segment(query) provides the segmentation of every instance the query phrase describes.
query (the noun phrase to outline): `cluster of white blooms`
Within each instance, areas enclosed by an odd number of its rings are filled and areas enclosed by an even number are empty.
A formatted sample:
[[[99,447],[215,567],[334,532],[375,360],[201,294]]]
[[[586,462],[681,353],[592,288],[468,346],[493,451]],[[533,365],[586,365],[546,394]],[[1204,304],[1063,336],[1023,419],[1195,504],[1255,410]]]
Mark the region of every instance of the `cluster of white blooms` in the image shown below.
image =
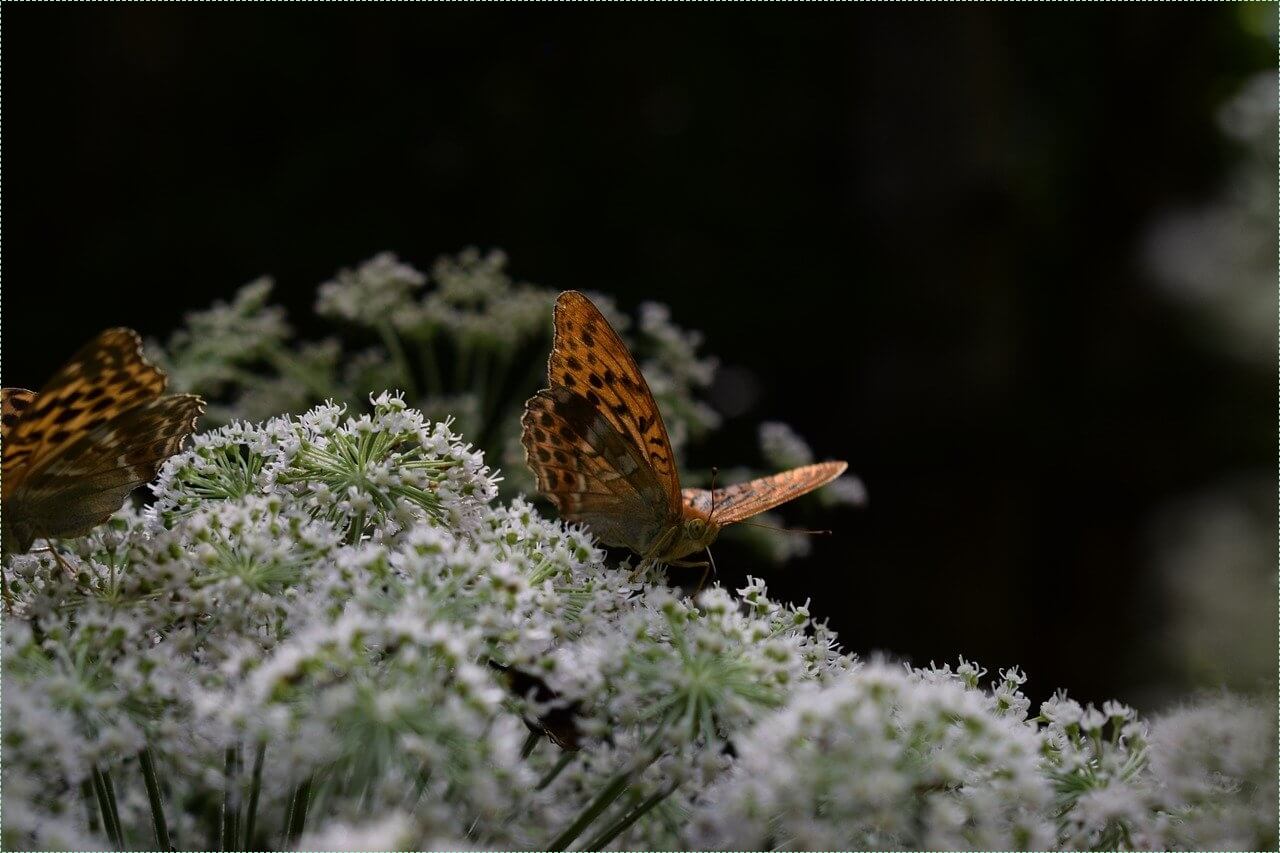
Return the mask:
[[[400,387],[414,406],[435,419],[451,417],[468,436],[484,446],[500,449],[502,462],[514,472],[507,494],[531,488],[518,439],[518,422],[524,400],[541,385],[556,291],[511,280],[504,253],[470,250],[438,259],[427,275],[386,252],[339,274],[318,288],[315,313],[335,325],[335,336],[314,342],[297,342],[281,308],[270,305],[272,281],[263,278],[244,287],[231,302],[187,315],[185,328],[151,350],[176,389],[201,393],[211,402],[205,422],[213,425],[266,418],[281,411],[298,411],[328,398],[360,410],[371,388]],[[702,436],[719,426],[720,417],[703,399],[715,375],[716,359],[698,354],[700,335],[673,325],[666,307],[646,302],[628,342],[643,365],[678,449],[688,437]],[[634,325],[603,296],[592,294],[624,335]]]
[[[1002,710],[997,695],[973,688],[948,671],[912,671],[875,662],[826,684],[810,684],[800,689],[783,710],[763,720],[737,740],[739,759],[707,795],[708,804],[689,828],[689,840],[694,846],[741,849],[1044,849],[1056,843],[1050,810],[1054,792],[1039,768],[1040,739],[1034,724],[1027,723],[1015,682],[1006,686],[1016,700]]]
[[[734,596],[713,587],[694,603],[663,584],[661,576],[612,567],[585,531],[543,518],[522,498],[496,506],[497,480],[481,456],[442,423],[429,423],[398,396],[383,393],[362,416],[328,402],[299,416],[233,424],[200,436],[164,466],[148,510],[126,509],[88,537],[62,545],[71,574],[42,550],[14,558],[6,568],[14,600],[4,646],[4,784],[12,793],[4,841],[15,847],[294,845],[304,835],[319,845],[376,825],[419,843],[538,847],[563,834],[659,832],[642,815],[701,790],[687,781],[721,770],[730,734],[783,703],[795,685],[830,678],[853,664],[805,610],[772,603],[758,582]],[[639,791],[653,804],[634,815]]]
[[[1132,847],[1275,846],[1276,718],[1261,707],[1224,696],[1175,713],[1147,728],[1130,709],[1109,702],[1099,711],[1056,696],[1032,719],[1016,668],[984,690],[976,664],[918,670],[859,663],[805,607],[774,602],[757,579],[735,592],[713,586],[689,597],[661,574],[612,563],[584,530],[545,519],[523,498],[496,504],[497,480],[476,451],[394,395],[381,394],[363,416],[326,403],[299,416],[233,424],[203,436],[165,465],[149,510],[125,509],[87,538],[62,544],[69,573],[46,551],[15,557],[5,567],[14,601],[4,631],[3,843],[10,848],[419,848]]]

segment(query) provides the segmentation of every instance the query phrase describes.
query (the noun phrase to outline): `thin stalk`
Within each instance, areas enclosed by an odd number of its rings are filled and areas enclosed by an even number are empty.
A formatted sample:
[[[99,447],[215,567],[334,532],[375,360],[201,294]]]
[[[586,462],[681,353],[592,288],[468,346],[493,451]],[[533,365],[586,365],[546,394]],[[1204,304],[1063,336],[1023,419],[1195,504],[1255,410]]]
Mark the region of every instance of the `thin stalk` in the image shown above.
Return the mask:
[[[491,362],[490,368],[490,375],[486,384],[486,390],[487,394],[482,413],[482,418],[487,428],[497,413],[507,383],[504,381],[507,377],[512,358],[512,351],[504,347],[497,354]]]
[[[260,794],[265,750],[265,743],[260,743],[256,749],[244,832],[243,849],[253,849],[254,837],[256,829],[256,820]]]
[[[90,780],[86,779],[80,783],[81,796],[85,807],[88,830],[90,834],[96,834],[99,830],[98,812],[95,809],[95,789]]]
[[[470,365],[466,389],[476,394],[478,414],[482,419],[485,414],[485,405],[489,393],[487,389],[490,357],[487,349],[482,346],[476,346],[475,355]]]
[[[530,731],[521,749],[521,759],[527,759],[537,747],[542,738],[542,734],[535,731]]]
[[[297,787],[292,798],[289,813],[289,819],[286,834],[286,846],[291,847],[295,845],[300,838],[305,828],[308,804],[313,780],[309,777]]]
[[[428,388],[432,396],[438,396],[444,393],[444,384],[437,359],[435,353],[434,332],[429,332],[423,337],[421,345],[421,361]]]
[[[111,774],[107,768],[100,771],[107,798],[115,830],[121,849],[125,847],[125,838],[118,810],[118,802]]]
[[[120,836],[118,825],[114,821],[112,815],[112,809],[101,771],[95,765],[91,772],[92,787],[97,800],[104,831],[113,847],[123,849],[123,842]]]
[[[565,751],[556,764],[537,784],[535,790],[542,790],[549,786],[559,774],[575,757],[575,753],[571,752]]]
[[[407,391],[411,399],[416,400],[421,399],[417,381],[410,366],[405,350],[397,334],[389,322],[378,323],[378,331],[383,342],[402,376],[406,386],[403,390]]]
[[[292,379],[307,389],[311,396],[322,400],[332,395],[332,388],[327,384],[327,380],[302,364],[294,354],[286,348],[274,346],[266,352],[267,361],[284,376]],[[240,381],[250,382],[257,378],[257,374],[247,371]]]
[[[605,787],[573,823],[547,844],[546,849],[550,851],[561,851],[566,849],[581,833],[589,825],[620,797],[628,789],[634,770],[630,768],[626,768],[615,775]]]
[[[545,849],[557,851],[566,849],[579,835],[620,797],[630,786],[633,779],[662,755],[658,745],[662,736],[670,721],[669,715],[654,730],[647,739],[642,749],[628,765],[619,770],[574,822],[551,841]]]
[[[240,802],[238,780],[238,751],[236,747],[228,747],[224,754],[224,789],[219,850],[235,850],[238,840],[238,826]]]
[[[156,775],[153,757],[150,747],[146,746],[139,753],[140,764],[150,804],[153,825],[158,850],[168,851],[173,849],[168,833],[159,783]]]
[[[668,786],[657,791],[629,813],[594,837],[586,844],[584,849],[591,850],[601,850],[618,836],[651,810],[674,791],[676,786]]]

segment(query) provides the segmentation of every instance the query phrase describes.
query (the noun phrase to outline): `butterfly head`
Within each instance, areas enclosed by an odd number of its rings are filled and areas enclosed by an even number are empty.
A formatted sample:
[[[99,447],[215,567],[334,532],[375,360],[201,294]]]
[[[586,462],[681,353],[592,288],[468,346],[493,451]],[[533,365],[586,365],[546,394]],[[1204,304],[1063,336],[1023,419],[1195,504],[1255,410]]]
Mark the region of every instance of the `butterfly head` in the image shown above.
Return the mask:
[[[673,560],[705,549],[718,537],[721,527],[712,517],[687,506],[685,517],[679,528],[679,534],[667,556]]]

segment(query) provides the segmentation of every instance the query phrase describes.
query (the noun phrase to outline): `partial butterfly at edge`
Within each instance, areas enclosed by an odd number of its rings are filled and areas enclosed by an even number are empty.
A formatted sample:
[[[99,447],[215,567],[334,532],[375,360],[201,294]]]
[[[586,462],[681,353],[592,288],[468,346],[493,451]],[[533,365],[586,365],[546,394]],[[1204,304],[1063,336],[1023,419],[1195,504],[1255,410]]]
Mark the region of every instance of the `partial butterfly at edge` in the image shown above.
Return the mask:
[[[119,509],[131,491],[153,479],[163,461],[178,451],[205,408],[200,397],[189,394],[162,396],[166,375],[143,358],[139,336],[128,328],[107,329],[79,350],[37,393],[17,387],[0,390],[3,511],[0,517],[4,555],[27,552],[36,539],[83,536]]]

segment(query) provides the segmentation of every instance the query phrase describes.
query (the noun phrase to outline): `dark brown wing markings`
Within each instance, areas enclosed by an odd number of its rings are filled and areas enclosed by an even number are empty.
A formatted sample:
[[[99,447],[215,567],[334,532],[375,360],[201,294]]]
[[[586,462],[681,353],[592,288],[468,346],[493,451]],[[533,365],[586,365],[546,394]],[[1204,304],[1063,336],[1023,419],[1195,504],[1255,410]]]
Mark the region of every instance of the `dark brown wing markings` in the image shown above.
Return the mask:
[[[641,456],[649,462],[664,490],[664,496],[674,516],[679,510],[679,481],[671,451],[669,438],[648,385],[625,344],[594,305],[580,293],[568,290],[557,299],[555,315],[555,339],[548,365],[548,378],[552,387],[562,385],[578,394],[599,411],[618,433],[628,438]]]
[[[34,475],[44,463],[66,446],[130,409],[160,397],[166,383],[165,375],[143,358],[140,338],[131,329],[118,328],[105,331],[81,348],[44,386],[7,435],[3,464],[3,494],[7,496],[24,480]]]

